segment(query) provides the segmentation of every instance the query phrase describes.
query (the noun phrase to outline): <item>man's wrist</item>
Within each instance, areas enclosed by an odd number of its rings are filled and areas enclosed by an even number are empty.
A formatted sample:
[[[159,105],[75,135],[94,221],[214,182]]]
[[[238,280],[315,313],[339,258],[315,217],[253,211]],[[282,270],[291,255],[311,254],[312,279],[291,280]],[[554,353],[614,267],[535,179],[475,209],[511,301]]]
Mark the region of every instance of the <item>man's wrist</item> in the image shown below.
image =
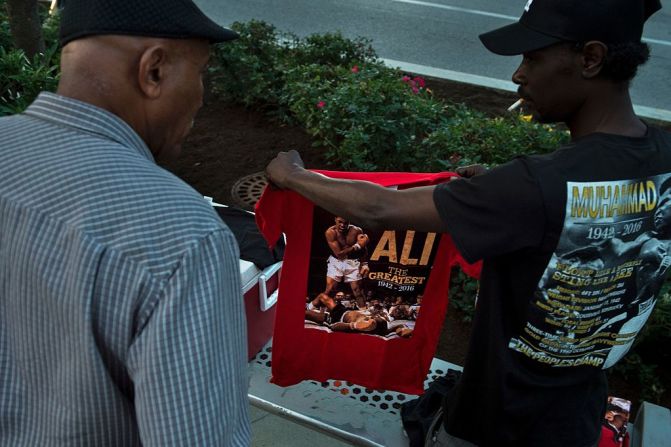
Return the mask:
[[[285,184],[288,189],[297,190],[300,186],[300,176],[305,169],[299,166],[295,165],[291,171],[288,174],[285,181]]]

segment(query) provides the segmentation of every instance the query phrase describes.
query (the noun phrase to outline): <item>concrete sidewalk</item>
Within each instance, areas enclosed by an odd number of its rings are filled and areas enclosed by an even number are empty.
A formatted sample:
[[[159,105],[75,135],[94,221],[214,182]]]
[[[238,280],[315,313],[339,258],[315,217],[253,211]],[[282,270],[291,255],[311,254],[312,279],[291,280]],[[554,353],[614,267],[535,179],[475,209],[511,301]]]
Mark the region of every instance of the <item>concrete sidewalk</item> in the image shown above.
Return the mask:
[[[251,406],[250,410],[250,418],[252,422],[252,447],[336,447],[349,446],[351,444],[340,441],[316,431],[312,430],[278,416],[273,415],[257,408]]]

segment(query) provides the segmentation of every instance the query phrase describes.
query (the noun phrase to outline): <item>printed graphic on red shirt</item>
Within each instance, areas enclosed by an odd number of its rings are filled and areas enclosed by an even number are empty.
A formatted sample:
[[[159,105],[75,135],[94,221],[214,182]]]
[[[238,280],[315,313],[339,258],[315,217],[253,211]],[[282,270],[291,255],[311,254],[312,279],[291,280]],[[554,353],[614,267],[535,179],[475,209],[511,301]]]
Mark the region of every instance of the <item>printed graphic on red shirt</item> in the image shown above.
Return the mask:
[[[529,319],[522,333],[510,340],[509,347],[539,362],[558,367],[587,365],[603,368],[609,368],[625,355],[654,308],[656,298],[671,263],[671,176],[666,174],[643,179],[605,182],[580,183],[568,182],[567,189],[566,217],[558,245],[539,283],[530,307]]]
[[[450,236],[444,233],[436,237],[409,232],[375,232],[355,221],[348,224],[358,227],[368,240],[360,240],[357,228],[347,234],[351,238],[343,244],[352,247],[354,235],[360,247],[366,247],[368,271],[360,272],[362,261],[358,258],[363,294],[373,291],[373,296],[401,296],[408,303],[418,302],[421,294],[421,309],[410,338],[405,338],[395,334],[379,336],[364,332],[352,333],[336,331],[331,327],[305,319],[306,303],[325,291],[329,257],[333,252],[326,238],[327,230],[335,225],[335,217],[315,208],[307,199],[289,190],[267,189],[257,204],[256,220],[267,241],[274,244],[283,232],[287,238],[278,298],[273,339],[272,383],[282,386],[289,386],[308,379],[322,382],[331,379],[347,381],[373,389],[391,390],[409,394],[421,394],[433,357],[447,309],[450,275],[453,268],[459,266],[466,274],[479,277],[481,263],[468,264],[459,253]],[[409,188],[442,183],[455,175],[448,173],[356,173],[321,171],[329,177],[370,181],[384,187]],[[334,292],[341,291],[355,301],[350,283],[346,283],[343,276]],[[354,248],[345,259],[357,258],[356,253],[360,248]],[[392,322],[413,321],[406,316]]]
[[[412,336],[420,311],[424,289],[429,277],[438,245],[437,234],[411,231],[370,231],[339,216],[335,216],[315,206],[313,222],[311,252],[305,314],[305,327],[320,330],[358,333],[390,338],[408,338]]]

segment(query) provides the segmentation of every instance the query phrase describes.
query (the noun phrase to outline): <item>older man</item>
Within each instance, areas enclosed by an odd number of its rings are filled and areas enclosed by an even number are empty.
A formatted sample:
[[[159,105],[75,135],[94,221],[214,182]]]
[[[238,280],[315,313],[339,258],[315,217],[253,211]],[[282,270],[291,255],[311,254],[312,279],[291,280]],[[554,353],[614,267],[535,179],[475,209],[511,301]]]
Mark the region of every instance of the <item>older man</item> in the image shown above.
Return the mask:
[[[155,164],[155,158],[177,156],[203,98],[202,74],[209,58],[209,44],[235,38],[236,34],[211,22],[190,0],[68,0],[61,11],[62,73],[57,94],[42,93],[24,113],[0,120],[0,392],[0,446],[86,445],[91,446],[248,445],[250,436],[247,402],[245,322],[238,263],[238,248],[231,233],[197,192]]]
[[[395,191],[367,183],[330,179],[304,169],[296,152],[282,153],[267,168],[268,176],[277,186],[294,189],[321,207],[370,228],[410,229],[449,233],[466,260],[484,260],[473,334],[461,379],[444,405],[444,419],[437,419],[426,445],[535,446],[595,446],[600,433],[600,421],[605,410],[607,381],[603,370],[621,359],[643,322],[624,338],[619,334],[631,319],[645,320],[656,300],[637,301],[642,283],[636,280],[640,263],[635,253],[619,258],[606,255],[604,241],[616,237],[633,240],[640,236],[653,240],[655,231],[669,215],[654,210],[664,205],[661,186],[671,175],[671,136],[642,122],[634,114],[628,87],[639,66],[648,59],[648,46],[640,41],[645,20],[662,6],[658,0],[528,0],[519,22],[480,36],[486,47],[497,54],[524,55],[521,64],[512,76],[529,111],[541,122],[566,122],[573,142],[549,155],[522,157],[489,172],[437,186]],[[562,263],[564,254],[588,245],[603,256],[600,269],[588,262]]]

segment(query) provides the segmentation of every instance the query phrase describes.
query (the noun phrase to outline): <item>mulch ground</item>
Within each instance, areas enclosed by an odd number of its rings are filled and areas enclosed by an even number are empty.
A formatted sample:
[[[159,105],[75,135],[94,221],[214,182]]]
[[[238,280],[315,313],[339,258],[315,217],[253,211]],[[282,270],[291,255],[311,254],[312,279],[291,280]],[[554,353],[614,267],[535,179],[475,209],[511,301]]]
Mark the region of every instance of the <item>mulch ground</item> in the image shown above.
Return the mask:
[[[220,102],[210,96],[197,118],[195,126],[186,142],[180,160],[162,164],[204,195],[211,196],[219,203],[247,207],[231,193],[232,186],[241,178],[262,171],[280,150],[294,149],[300,152],[308,168],[338,170],[338,166],[328,166],[323,155],[323,149],[312,146],[312,139],[302,128],[282,125],[270,119],[261,111]],[[454,102],[463,103],[493,116],[504,114],[508,106],[517,100],[517,94],[429,78],[426,83],[438,97]],[[464,322],[458,309],[449,308],[435,357],[463,366],[470,333],[470,324]],[[640,393],[640,384],[629,381],[618,375],[613,375],[610,380],[612,394],[630,399],[636,402]],[[661,405],[671,408],[671,389],[664,396]],[[666,379],[665,383],[671,383],[671,371],[657,371]],[[671,122],[661,125],[671,132]]]

